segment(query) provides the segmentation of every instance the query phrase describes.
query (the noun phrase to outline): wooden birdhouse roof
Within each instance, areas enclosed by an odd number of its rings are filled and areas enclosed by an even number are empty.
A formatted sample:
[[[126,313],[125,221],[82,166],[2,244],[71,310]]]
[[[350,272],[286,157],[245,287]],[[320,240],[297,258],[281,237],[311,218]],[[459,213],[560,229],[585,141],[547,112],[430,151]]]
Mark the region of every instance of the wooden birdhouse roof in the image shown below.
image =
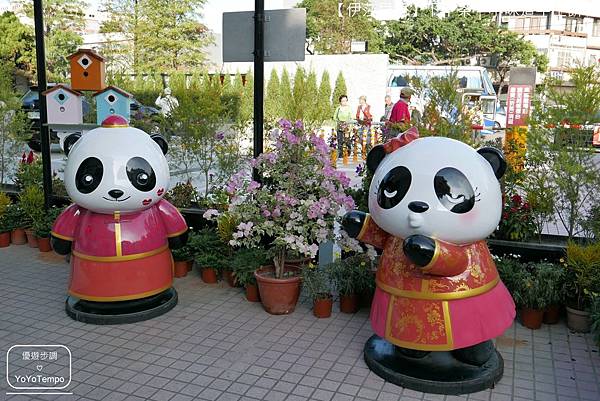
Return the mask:
[[[78,51],[72,54],[67,57],[69,60],[73,58],[82,54],[86,54],[100,61],[104,61],[106,59],[100,55],[93,50],[91,49],[79,49]]]
[[[42,95],[46,95],[55,91],[59,89],[62,89],[76,96],[83,96],[83,94],[68,87],[62,84],[58,84],[53,87],[46,90],[47,91],[42,92]]]
[[[122,95],[123,96],[130,98],[133,98],[133,95],[117,87],[113,86],[108,86],[102,90],[97,92],[92,95],[94,97],[99,95],[107,91],[112,90]]]

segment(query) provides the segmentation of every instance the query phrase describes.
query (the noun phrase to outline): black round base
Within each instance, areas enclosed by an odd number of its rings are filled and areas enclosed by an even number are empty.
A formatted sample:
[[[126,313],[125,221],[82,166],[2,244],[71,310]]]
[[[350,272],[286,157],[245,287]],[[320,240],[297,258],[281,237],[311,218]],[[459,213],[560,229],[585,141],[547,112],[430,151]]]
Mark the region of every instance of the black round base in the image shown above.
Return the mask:
[[[364,348],[364,356],[366,363],[373,372],[387,381],[406,388],[427,393],[454,395],[464,394],[476,392],[491,388],[500,380],[503,374],[503,359],[496,350],[490,359],[481,367],[466,364],[458,360],[449,351],[435,351],[420,359],[406,356],[400,352],[396,346],[374,334],[367,342]]]
[[[132,323],[151,319],[167,312],[173,308],[178,302],[178,296],[174,287],[149,297],[134,300],[111,302],[96,302],[79,299],[72,296],[68,297],[65,303],[66,314],[73,319],[81,322],[100,325],[106,325]]]

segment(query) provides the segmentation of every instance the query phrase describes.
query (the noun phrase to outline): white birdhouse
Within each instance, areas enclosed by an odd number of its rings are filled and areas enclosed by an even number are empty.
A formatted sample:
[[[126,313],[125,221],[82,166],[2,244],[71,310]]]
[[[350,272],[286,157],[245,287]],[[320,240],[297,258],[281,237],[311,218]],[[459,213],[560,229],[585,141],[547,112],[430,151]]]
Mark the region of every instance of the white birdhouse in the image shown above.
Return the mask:
[[[83,124],[83,95],[61,84],[59,84],[43,92],[43,94],[46,98],[48,124]]]

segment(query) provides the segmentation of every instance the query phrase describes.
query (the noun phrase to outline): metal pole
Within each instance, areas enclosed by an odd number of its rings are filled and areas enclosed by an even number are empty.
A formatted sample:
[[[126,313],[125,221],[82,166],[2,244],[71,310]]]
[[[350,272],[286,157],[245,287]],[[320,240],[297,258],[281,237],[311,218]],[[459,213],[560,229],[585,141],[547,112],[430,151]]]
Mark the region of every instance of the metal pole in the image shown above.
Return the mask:
[[[51,162],[49,132],[47,125],[47,119],[46,100],[42,93],[47,89],[45,57],[43,11],[42,0],[33,0],[36,52],[39,104],[39,124],[42,154],[43,178],[44,202],[46,210],[51,206],[52,188]]]
[[[263,151],[263,145],[264,91],[264,8],[264,0],[255,0],[255,13],[254,18],[255,22],[254,37],[254,131],[253,154],[256,159]],[[253,174],[255,180],[259,179],[256,169]]]

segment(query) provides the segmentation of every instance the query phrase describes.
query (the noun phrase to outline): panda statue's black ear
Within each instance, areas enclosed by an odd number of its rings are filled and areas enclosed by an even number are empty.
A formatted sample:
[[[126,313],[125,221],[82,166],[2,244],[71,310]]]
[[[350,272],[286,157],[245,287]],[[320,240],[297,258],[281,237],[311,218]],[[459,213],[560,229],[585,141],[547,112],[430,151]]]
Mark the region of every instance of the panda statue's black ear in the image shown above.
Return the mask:
[[[151,134],[151,139],[155,141],[158,144],[162,151],[164,155],[166,155],[168,151],[168,144],[164,137],[159,134],[153,134],[152,136]]]
[[[507,168],[507,164],[503,154],[499,149],[492,147],[485,147],[478,150],[477,152],[487,160],[490,164],[495,174],[496,178],[500,179],[504,174]]]
[[[81,137],[81,133],[75,133],[66,137],[63,142],[63,149],[66,156],[68,156],[69,153],[72,147]]]
[[[370,150],[367,156],[366,164],[369,171],[372,173],[376,170],[378,166],[385,157],[386,153],[383,145],[377,145]]]

